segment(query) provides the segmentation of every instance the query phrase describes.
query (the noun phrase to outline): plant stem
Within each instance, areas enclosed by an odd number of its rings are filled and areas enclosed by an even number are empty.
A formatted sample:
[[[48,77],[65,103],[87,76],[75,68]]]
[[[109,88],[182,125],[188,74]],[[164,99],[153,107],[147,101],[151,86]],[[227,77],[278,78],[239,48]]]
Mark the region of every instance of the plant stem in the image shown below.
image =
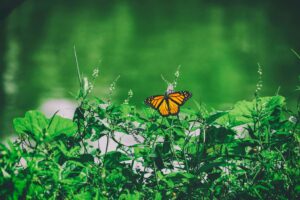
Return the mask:
[[[80,87],[82,90],[82,80],[80,71],[77,57],[76,48],[74,44],[74,52],[76,64],[77,69],[77,73],[79,81]]]

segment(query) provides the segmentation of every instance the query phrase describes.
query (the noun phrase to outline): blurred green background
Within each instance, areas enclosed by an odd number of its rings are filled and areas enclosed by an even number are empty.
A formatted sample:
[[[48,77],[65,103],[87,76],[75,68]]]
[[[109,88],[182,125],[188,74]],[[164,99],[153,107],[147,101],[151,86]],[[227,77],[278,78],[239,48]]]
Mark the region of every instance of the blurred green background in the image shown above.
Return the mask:
[[[132,103],[141,108],[145,97],[156,94],[162,94],[167,86],[161,78],[161,74],[169,80],[173,79],[177,66],[181,65],[180,77],[177,89],[185,89],[193,92],[193,99],[219,109],[229,109],[237,100],[252,99],[256,86],[258,61],[263,67],[263,95],[274,95],[280,85],[280,94],[285,95],[291,107],[295,106],[297,96],[295,90],[300,72],[300,63],[290,49],[300,50],[300,14],[298,1],[247,1],[153,0],[96,0],[80,1],[2,0],[0,6],[1,25],[0,34],[0,135],[12,133],[12,117],[23,116],[25,111],[39,108],[50,99],[74,99],[71,93],[76,94],[78,85],[73,48],[75,44],[82,74],[89,76],[97,66],[100,72],[93,94],[99,97],[107,98],[110,84],[119,74],[120,76],[114,96],[114,102],[123,102],[127,95],[129,89],[133,89]],[[189,101],[187,107],[194,107],[194,101]]]

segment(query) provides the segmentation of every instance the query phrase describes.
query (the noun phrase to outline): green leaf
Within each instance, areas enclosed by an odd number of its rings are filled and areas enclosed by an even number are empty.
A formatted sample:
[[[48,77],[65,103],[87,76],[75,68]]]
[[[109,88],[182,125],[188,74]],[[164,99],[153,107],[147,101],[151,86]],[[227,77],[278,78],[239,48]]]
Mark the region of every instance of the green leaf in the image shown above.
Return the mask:
[[[62,116],[55,115],[52,120],[50,125],[47,131],[48,134],[47,137],[48,140],[56,137],[57,136],[61,134],[66,134],[64,135],[70,136],[74,135],[77,131],[77,127],[75,123],[72,120],[61,117]]]
[[[71,120],[69,119],[63,118],[57,115],[54,116],[51,121],[46,118],[41,112],[37,111],[29,111],[25,114],[25,118],[17,118],[13,120],[14,127],[17,133],[21,134],[25,133],[32,137],[36,140],[39,140],[45,136],[45,140],[49,141],[50,140],[61,134],[66,134],[64,135],[70,136],[76,133],[77,131],[77,127],[75,123]],[[49,125],[50,122],[50,127]]]
[[[219,118],[229,113],[227,112],[229,111],[219,111],[211,115],[206,119],[206,123],[208,124],[212,124],[214,122]]]
[[[167,178],[171,178],[175,181],[178,182],[182,179],[191,179],[195,177],[193,174],[186,172],[175,172],[171,173],[166,176]]]
[[[225,114],[217,120],[218,123],[223,125],[227,125],[229,122],[231,126],[235,126],[252,122],[252,117],[251,119],[252,112],[256,105],[257,104],[258,104],[262,107],[264,111],[269,113],[270,114],[277,106],[281,107],[285,105],[285,98],[281,96],[274,96],[270,97],[260,97],[258,103],[255,98],[253,101],[240,101],[235,104],[232,110],[229,111],[228,114]]]
[[[4,178],[11,178],[11,176],[5,169],[1,168],[2,174]]]
[[[176,134],[175,136],[178,137],[185,137],[186,135],[183,129],[179,128],[173,128],[173,129]]]
[[[94,163],[94,157],[90,154],[83,154],[79,156],[80,157],[76,159],[78,162],[82,163],[91,162],[89,163]]]
[[[202,172],[209,172],[212,168],[219,167],[223,166],[221,167],[233,165],[235,164],[231,164],[226,162],[221,161],[223,162],[219,162],[207,163],[201,167],[200,167],[199,171]]]
[[[109,152],[105,155],[104,160],[104,165],[109,168],[109,167],[113,168],[120,165],[122,164],[119,162],[130,160],[132,159],[125,154],[118,151],[112,151],[110,152]]]
[[[92,132],[94,131],[94,133],[91,138],[91,141],[96,141],[100,139],[102,137],[106,135],[105,131],[108,130],[108,126],[107,128],[104,124],[99,124],[95,125],[91,125],[89,128],[89,131]]]
[[[126,189],[127,194],[124,194],[120,195],[119,200],[136,200],[141,199],[141,195],[140,192],[136,191],[135,190],[133,194],[132,194],[127,190]]]
[[[298,193],[300,193],[300,185],[296,185],[295,187],[295,191]]]
[[[127,104],[122,104],[120,107],[120,112],[121,110],[120,116],[122,117],[126,117],[124,118],[128,117],[129,113],[130,115],[134,109],[134,107]]]
[[[106,177],[107,184],[108,183],[112,185],[121,187],[122,187],[122,186],[126,181],[126,179],[121,172],[121,169],[119,168],[115,169],[112,169],[111,173]]]
[[[28,182],[26,178],[15,177],[13,180],[16,188],[15,188],[14,192],[14,196],[15,198],[13,199],[19,199],[18,196],[22,194],[24,190],[24,187],[25,189],[27,184],[28,186]]]
[[[171,150],[171,142],[169,136],[166,135],[164,139],[162,150],[162,153],[165,154],[169,153]]]
[[[82,191],[82,192],[74,196],[74,200],[79,200],[88,199],[92,199],[92,194],[89,192]]]
[[[207,143],[216,144],[229,143],[234,141],[234,137],[235,133],[233,130],[225,128],[226,127],[220,127],[210,126],[206,131],[206,141]]]
[[[265,102],[266,105],[265,106],[266,109],[271,112],[277,107],[281,107],[285,105],[285,98],[282,96],[274,96],[270,97],[266,97],[262,98],[263,102]]]
[[[24,118],[17,118],[13,120],[13,123],[15,131],[20,134],[26,133],[33,137],[36,140],[38,140],[43,137],[44,132],[46,129],[48,125],[48,121],[44,115],[41,112],[37,111],[27,111]]]
[[[256,189],[268,191],[270,189],[262,185],[256,185],[254,186]]]
[[[156,193],[154,199],[157,200],[162,200],[162,195],[160,193]]]

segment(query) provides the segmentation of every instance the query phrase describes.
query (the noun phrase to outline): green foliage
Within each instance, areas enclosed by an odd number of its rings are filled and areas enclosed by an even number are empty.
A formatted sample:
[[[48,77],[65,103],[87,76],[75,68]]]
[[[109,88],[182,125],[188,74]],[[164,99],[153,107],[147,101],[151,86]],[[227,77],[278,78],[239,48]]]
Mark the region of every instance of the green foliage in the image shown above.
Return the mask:
[[[293,113],[286,108],[284,96],[257,97],[252,101],[239,101],[230,111],[216,111],[210,112],[201,105],[199,111],[183,109],[178,117],[163,118],[150,108],[144,109],[138,112],[135,107],[126,103],[117,105],[95,98],[89,98],[82,88],[79,98],[81,102],[75,113],[73,120],[65,119],[57,115],[48,120],[42,113],[35,111],[28,111],[23,118],[15,118],[14,125],[18,138],[14,143],[0,144],[0,198],[5,199],[154,199],[295,199],[300,199],[299,121],[300,112]],[[107,142],[102,151],[97,147],[89,145],[93,141],[97,141],[104,137],[118,143],[116,150],[108,151]],[[137,141],[135,145],[130,146],[123,143],[116,138],[117,133],[133,136]],[[144,138],[141,142],[137,136]]]
[[[14,127],[17,133],[24,136],[24,134],[28,135],[29,134],[31,136],[34,141],[42,141],[44,140],[49,141],[54,139],[59,136],[65,135],[66,136],[71,136],[77,132],[77,127],[75,123],[68,119],[65,119],[57,115],[55,115],[50,119],[46,119],[46,117],[41,113],[37,111],[29,111],[25,114],[25,118],[18,118],[14,119],[13,124],[14,122]]]

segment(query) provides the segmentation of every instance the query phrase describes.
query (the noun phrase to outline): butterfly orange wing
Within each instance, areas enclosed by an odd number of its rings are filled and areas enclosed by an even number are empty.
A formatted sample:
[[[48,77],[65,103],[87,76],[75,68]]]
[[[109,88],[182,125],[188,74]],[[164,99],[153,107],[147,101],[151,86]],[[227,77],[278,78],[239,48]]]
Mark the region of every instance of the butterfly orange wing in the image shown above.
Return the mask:
[[[178,114],[180,110],[180,106],[184,104],[192,95],[190,92],[186,91],[181,91],[177,92],[169,93],[166,99],[165,96],[161,95],[152,96],[146,99],[145,102],[148,105],[157,110],[163,116],[176,115]]]
[[[170,115],[177,115],[179,112],[180,108],[178,104],[177,104],[169,98],[168,100],[169,112]]]
[[[163,116],[168,116],[170,113],[169,107],[168,103],[166,99],[165,98],[159,106],[158,109],[159,113]]]
[[[168,116],[169,114],[169,109],[166,99],[165,101],[165,96],[163,95],[155,95],[157,96],[152,96],[147,98],[145,101],[146,104],[155,109],[158,110],[159,113],[163,116]]]
[[[168,97],[168,103],[171,116],[172,115],[176,115],[178,114],[180,110],[180,106],[181,106],[193,95],[190,92],[186,91],[180,91],[178,92],[174,92],[169,94]]]
[[[170,99],[174,102],[180,106],[184,104],[192,95],[193,94],[187,91],[180,91],[178,92],[174,92],[169,94],[168,97]]]
[[[155,95],[157,96],[152,96],[147,98],[145,101],[146,104],[155,109],[159,109],[158,108],[162,103],[164,99],[164,96],[162,95]]]

